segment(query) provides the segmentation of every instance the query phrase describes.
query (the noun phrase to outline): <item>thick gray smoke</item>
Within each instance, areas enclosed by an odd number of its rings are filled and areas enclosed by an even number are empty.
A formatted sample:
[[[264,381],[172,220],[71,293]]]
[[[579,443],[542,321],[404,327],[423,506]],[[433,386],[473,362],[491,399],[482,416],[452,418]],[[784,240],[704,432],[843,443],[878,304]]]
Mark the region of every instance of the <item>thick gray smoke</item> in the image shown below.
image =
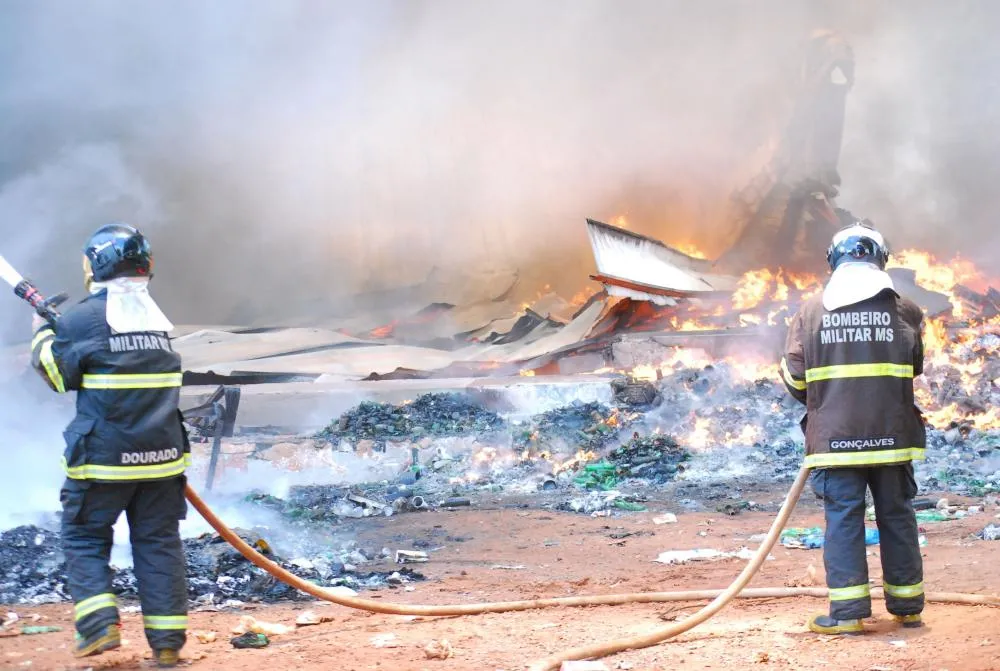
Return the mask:
[[[39,523],[47,513],[59,510],[59,489],[62,482],[62,472],[60,461],[63,446],[62,429],[72,416],[72,398],[58,397],[47,389],[41,379],[30,370],[26,370],[26,361],[4,355],[0,360],[0,447],[5,465],[0,478],[0,530],[22,523]]]
[[[726,226],[721,214],[730,191],[754,173],[780,125],[776,105],[801,66],[801,43],[814,28],[832,28],[846,35],[857,57],[856,84],[848,100],[840,204],[879,222],[898,246],[923,245],[947,256],[957,249],[992,264],[999,237],[993,218],[1000,205],[1000,144],[995,26],[1000,9],[994,2],[683,0],[512,0],[492,3],[457,0],[258,1],[9,0],[0,6],[0,253],[49,291],[81,291],[80,246],[91,230],[115,218],[146,228],[158,256],[154,293],[177,323],[275,323],[309,314],[318,319],[357,308],[355,295],[419,283],[435,268],[447,279],[478,270],[518,268],[531,281],[574,291],[591,268],[582,220],[626,215],[633,227],[673,242],[696,240],[711,250]],[[1,441],[22,482],[58,480],[35,471],[57,466],[61,427],[71,409],[64,402],[45,407],[16,383],[0,396]],[[29,312],[12,297],[0,302],[3,341],[24,342]],[[3,510],[32,500],[6,483]]]
[[[5,3],[0,11],[0,138],[0,223],[4,253],[49,289],[79,288],[79,248],[88,231],[114,217],[146,227],[157,251],[156,293],[177,322],[277,321],[312,311],[324,316],[351,308],[349,295],[421,282],[434,266],[446,274],[484,268],[514,268],[553,284],[579,285],[590,266],[582,219],[626,214],[634,227],[673,241],[696,239],[711,249],[725,198],[751,172],[776,128],[775,105],[800,66],[799,44],[817,26],[841,30],[857,56],[857,83],[848,101],[841,204],[878,221],[899,244],[940,244],[942,231],[969,231],[947,243],[973,254],[995,244],[997,89],[993,84],[995,3],[885,2],[573,1],[485,3],[442,1],[136,3],[114,0],[73,3],[34,0]]]

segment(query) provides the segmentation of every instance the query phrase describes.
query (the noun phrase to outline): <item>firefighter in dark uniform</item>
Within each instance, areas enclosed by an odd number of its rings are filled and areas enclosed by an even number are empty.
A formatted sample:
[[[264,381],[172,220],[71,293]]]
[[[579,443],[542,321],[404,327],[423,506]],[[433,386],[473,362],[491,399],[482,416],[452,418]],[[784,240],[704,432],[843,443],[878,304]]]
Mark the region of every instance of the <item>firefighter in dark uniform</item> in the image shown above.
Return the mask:
[[[906,627],[920,627],[924,600],[922,561],[912,500],[917,491],[911,461],[923,459],[926,439],[924,421],[914,401],[913,380],[923,370],[922,309],[897,293],[885,268],[889,253],[883,236],[866,221],[855,220],[835,235],[827,256],[833,273],[822,293],[806,301],[791,323],[781,365],[783,379],[790,393],[807,407],[803,423],[806,446],[805,465],[814,468],[810,484],[824,505],[826,522],[824,560],[830,602],[829,613],[811,619],[809,630],[825,634],[862,634],[862,619],[872,615],[865,537],[866,490],[871,489],[880,539],[880,551],[886,607],[894,620]]]
[[[160,667],[177,666],[178,652],[186,642],[187,614],[186,568],[178,522],[186,516],[184,471],[190,460],[190,449],[178,406],[182,375],[179,355],[172,350],[167,334],[173,327],[147,291],[154,261],[147,241],[139,231],[122,223],[101,227],[84,247],[84,274],[89,296],[62,314],[54,327],[36,318],[32,350],[33,365],[55,392],[76,391],[76,415],[64,432],[66,443],[63,462],[67,477],[61,492],[63,541],[70,593],[75,603],[76,656],[85,657],[120,647],[120,623],[109,564],[114,524],[122,512],[126,513],[146,637]]]

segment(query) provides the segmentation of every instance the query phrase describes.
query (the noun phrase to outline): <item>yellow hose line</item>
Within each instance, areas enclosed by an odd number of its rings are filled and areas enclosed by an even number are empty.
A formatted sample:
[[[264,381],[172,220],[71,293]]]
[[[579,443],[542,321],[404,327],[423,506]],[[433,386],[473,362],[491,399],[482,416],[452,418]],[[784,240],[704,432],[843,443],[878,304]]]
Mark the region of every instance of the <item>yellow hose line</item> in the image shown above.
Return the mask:
[[[733,598],[779,598],[801,596],[825,598],[829,590],[821,587],[743,589],[760,567],[779,537],[805,485],[809,469],[803,466],[791,488],[779,513],[758,552],[733,583],[726,590],[708,590],[649,592],[450,605],[421,605],[397,604],[337,594],[298,577],[263,555],[244,541],[223,523],[188,484],[185,496],[211,526],[249,561],[283,582],[316,598],[350,608],[386,614],[429,616],[451,616],[520,611],[554,607],[569,607],[693,601],[712,599],[711,603],[684,621],[643,636],[577,648],[536,663],[531,667],[532,671],[557,668],[563,661],[595,658],[625,650],[651,646],[689,630],[718,612]],[[955,593],[926,593],[927,602],[940,602],[1000,606],[1000,597]],[[872,598],[885,598],[881,591],[875,590]]]
[[[759,569],[779,537],[806,484],[810,469],[803,465],[766,537],[755,555],[731,585],[700,610],[682,622],[667,626],[645,635],[623,638],[608,642],[577,647],[535,662],[529,667],[530,671],[549,671],[560,666],[563,661],[598,658],[626,650],[649,647],[689,630],[709,619],[724,608],[733,598],[739,594]]]

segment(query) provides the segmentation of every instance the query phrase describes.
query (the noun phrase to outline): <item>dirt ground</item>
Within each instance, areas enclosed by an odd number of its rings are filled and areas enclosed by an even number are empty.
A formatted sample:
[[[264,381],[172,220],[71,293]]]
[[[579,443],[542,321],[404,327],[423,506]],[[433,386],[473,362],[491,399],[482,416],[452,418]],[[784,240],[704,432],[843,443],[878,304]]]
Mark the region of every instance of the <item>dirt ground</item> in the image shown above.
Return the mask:
[[[680,513],[676,524],[654,524],[653,518],[670,506],[652,503],[648,512],[599,517],[543,510],[496,499],[478,501],[475,508],[357,520],[358,542],[399,549],[430,545],[431,562],[416,566],[428,579],[410,587],[368,592],[361,596],[402,603],[446,604],[607,593],[723,588],[746,563],[738,558],[669,566],[653,562],[660,552],[673,549],[758,547],[745,539],[768,530],[771,513],[748,512],[732,517],[717,513]],[[216,641],[202,644],[192,636],[183,652],[184,664],[200,670],[278,671],[291,669],[480,671],[525,669],[532,661],[570,647],[649,632],[694,612],[701,603],[675,603],[545,610],[439,619],[370,614],[323,603],[253,605],[222,612],[191,612],[191,629],[217,633]],[[893,624],[877,600],[864,637],[821,637],[806,631],[807,617],[826,609],[823,599],[799,598],[736,601],[715,618],[667,643],[606,658],[607,669],[755,669],[941,671],[1000,669],[1000,611],[986,607],[928,604],[923,629],[903,630]],[[137,612],[124,613],[124,648],[83,662],[72,659],[71,605],[61,605],[6,607],[24,617],[43,615],[41,623],[65,627],[62,632],[0,639],[0,668],[60,669],[143,668],[151,665]],[[1000,594],[999,544],[971,537],[998,513],[992,509],[964,520],[925,525],[925,583],[928,590]],[[822,551],[778,548],[750,586],[809,585],[811,572],[823,584]],[[290,625],[307,608],[332,620],[273,638],[267,649],[237,650],[230,645],[231,631],[243,614],[268,622]],[[821,513],[812,500],[800,503],[789,526],[822,525]],[[454,652],[449,659],[427,659],[425,645],[446,640]],[[869,547],[870,577],[880,584],[878,546]],[[784,492],[772,492],[755,500],[779,504]]]

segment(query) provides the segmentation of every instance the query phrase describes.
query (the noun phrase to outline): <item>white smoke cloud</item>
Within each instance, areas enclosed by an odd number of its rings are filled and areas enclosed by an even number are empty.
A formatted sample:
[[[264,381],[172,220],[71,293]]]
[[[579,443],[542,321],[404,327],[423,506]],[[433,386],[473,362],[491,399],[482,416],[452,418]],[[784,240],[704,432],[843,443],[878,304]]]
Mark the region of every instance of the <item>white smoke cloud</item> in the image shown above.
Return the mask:
[[[335,311],[353,292],[417,283],[435,266],[454,272],[485,265],[511,267],[578,287],[591,265],[581,222],[584,217],[630,213],[636,227],[669,239],[700,237],[710,246],[725,202],[780,124],[774,103],[795,77],[802,40],[817,26],[842,30],[857,54],[857,82],[849,103],[842,168],[844,205],[880,221],[899,243],[924,243],[957,220],[977,229],[970,253],[997,239],[989,222],[997,169],[995,91],[989,87],[994,40],[983,27],[998,10],[991,3],[743,2],[615,2],[596,0],[488,4],[460,2],[268,3],[217,2],[133,3],[111,0],[82,5],[43,1],[0,7],[0,29],[7,35],[0,62],[7,85],[0,94],[0,131],[10,140],[0,171],[0,185],[61,166],[86,173],[71,157],[92,147],[113,147],[126,179],[104,179],[102,191],[65,189],[57,178],[45,198],[47,215],[25,233],[17,199],[5,207],[0,229],[47,251],[31,258],[31,273],[57,287],[78,288],[74,257],[88,232],[112,216],[146,226],[158,253],[157,292],[176,321],[280,320],[294,313]]]

